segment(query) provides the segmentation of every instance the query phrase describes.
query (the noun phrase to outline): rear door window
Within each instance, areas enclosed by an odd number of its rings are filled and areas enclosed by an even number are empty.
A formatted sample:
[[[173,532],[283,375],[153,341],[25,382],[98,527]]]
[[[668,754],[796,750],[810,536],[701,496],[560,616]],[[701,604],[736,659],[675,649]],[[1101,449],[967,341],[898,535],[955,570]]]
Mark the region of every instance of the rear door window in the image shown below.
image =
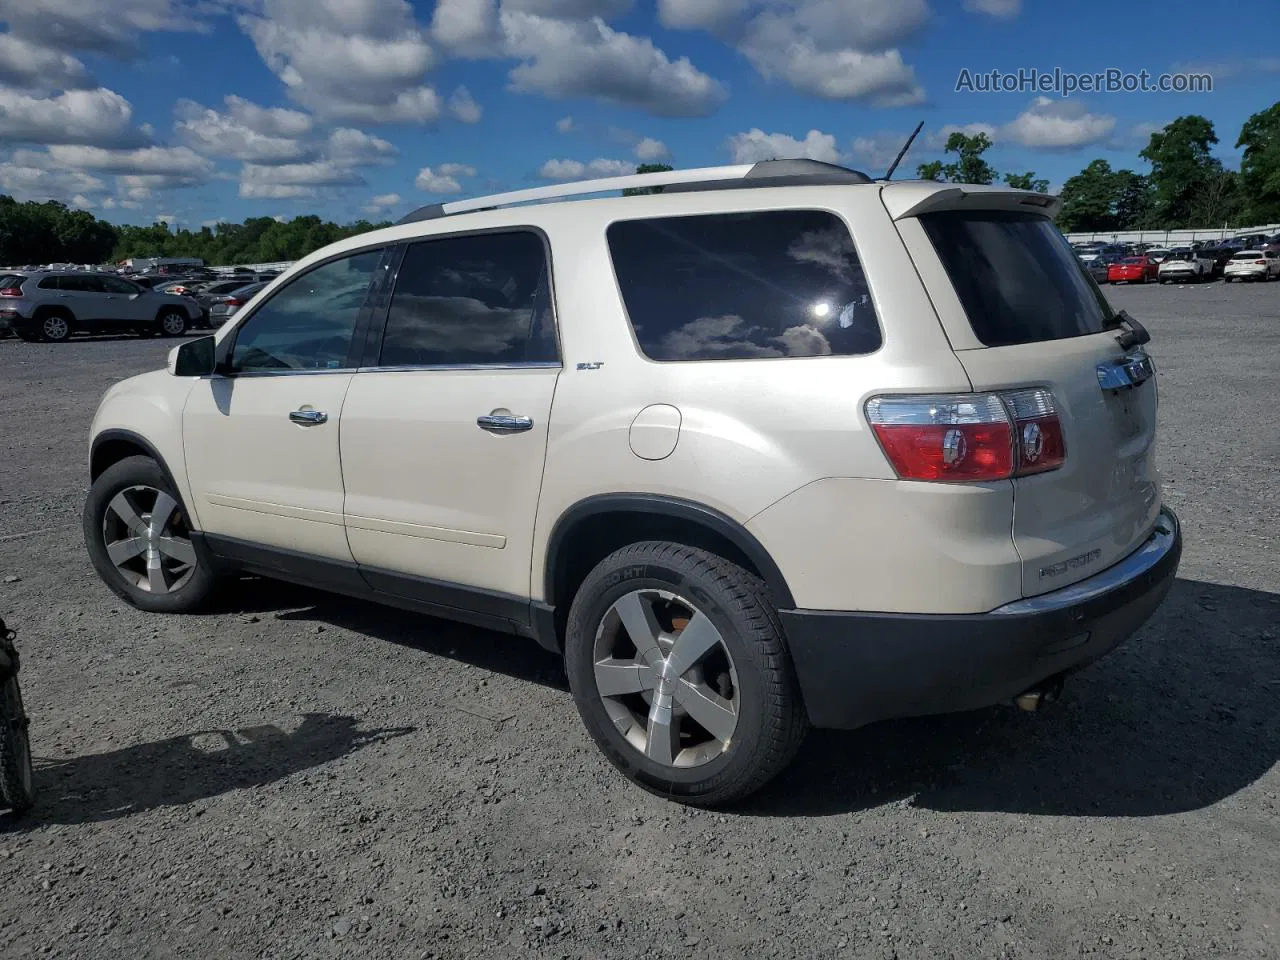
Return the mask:
[[[813,210],[778,210],[620,221],[609,225],[607,238],[621,294],[640,349],[646,357],[658,361],[688,361],[860,355],[875,352],[882,344],[881,332],[853,240],[844,222],[829,212]]]
[[[1114,313],[1088,274],[1081,271],[1066,239],[1049,219],[1033,214],[998,211],[946,211],[919,217],[948,275],[978,340],[989,347],[1055,340],[1101,332],[1112,320]]]

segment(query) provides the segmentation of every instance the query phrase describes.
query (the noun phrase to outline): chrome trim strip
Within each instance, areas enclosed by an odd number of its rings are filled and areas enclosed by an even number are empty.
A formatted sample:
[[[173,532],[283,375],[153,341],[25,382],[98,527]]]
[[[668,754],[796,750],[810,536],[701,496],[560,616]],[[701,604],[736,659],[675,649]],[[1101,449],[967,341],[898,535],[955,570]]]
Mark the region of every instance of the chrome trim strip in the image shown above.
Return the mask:
[[[357,368],[356,373],[383,373],[431,371],[507,370],[532,369],[562,369],[561,362],[541,362],[490,364],[450,364],[371,366]]]
[[[1177,543],[1178,522],[1173,513],[1162,507],[1157,519],[1152,534],[1139,548],[1122,560],[1096,575],[1056,591],[1010,603],[991,611],[989,615],[1022,615],[1048,612],[1069,607],[1094,599],[1120,587],[1148,571],[1163,559]]]
[[[229,378],[257,378],[287,376],[350,374],[357,372],[356,368],[345,367],[341,368],[269,370],[231,371],[223,376]]]

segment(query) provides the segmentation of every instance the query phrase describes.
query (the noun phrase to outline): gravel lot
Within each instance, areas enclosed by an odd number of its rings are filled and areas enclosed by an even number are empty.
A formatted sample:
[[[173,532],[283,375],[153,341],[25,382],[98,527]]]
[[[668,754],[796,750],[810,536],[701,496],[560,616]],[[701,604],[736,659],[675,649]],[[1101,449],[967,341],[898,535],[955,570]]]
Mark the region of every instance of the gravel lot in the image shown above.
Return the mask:
[[[92,574],[78,532],[90,416],[109,382],[159,365],[171,343],[122,339],[39,345],[0,340],[0,612],[20,630],[41,802],[24,820],[0,819],[0,955],[101,958],[200,957],[1018,957],[1273,958],[1280,955],[1280,438],[1280,284],[1213,286],[1117,288],[1108,295],[1148,324],[1161,377],[1161,464],[1187,536],[1180,579],[1163,608],[1134,641],[1073,679],[1057,708],[1031,717],[1006,708],[813,736],[795,766],[747,808],[727,815],[686,810],[633,789],[607,766],[581,729],[557,662],[529,643],[271,583],[247,580],[220,613],[188,618],[138,614],[115,599]]]

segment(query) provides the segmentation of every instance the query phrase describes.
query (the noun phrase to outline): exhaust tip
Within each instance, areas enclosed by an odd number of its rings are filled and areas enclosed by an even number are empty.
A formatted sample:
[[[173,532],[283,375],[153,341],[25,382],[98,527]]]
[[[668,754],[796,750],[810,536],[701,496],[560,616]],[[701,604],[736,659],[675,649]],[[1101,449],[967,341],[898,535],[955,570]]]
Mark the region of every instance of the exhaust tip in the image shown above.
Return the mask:
[[[1045,681],[1015,697],[1013,702],[1020,709],[1026,712],[1037,712],[1047,705],[1060,699],[1064,685],[1064,678],[1060,674]]]

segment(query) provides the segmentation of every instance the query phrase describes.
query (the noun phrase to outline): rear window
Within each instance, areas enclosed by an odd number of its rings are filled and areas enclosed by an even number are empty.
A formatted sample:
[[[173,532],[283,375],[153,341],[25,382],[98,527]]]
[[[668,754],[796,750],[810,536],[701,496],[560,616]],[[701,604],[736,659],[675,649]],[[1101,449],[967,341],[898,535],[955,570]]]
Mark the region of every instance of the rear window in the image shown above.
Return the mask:
[[[1241,252],[1233,255],[1231,260],[1242,261],[1254,260],[1262,258],[1262,252]]]
[[[881,332],[860,263],[846,225],[832,213],[809,210],[779,210],[621,221],[610,225],[606,234],[620,290],[639,346],[647,357],[658,362],[857,355],[872,353],[881,346]]]
[[[1065,239],[1052,222],[1036,214],[996,211],[950,211],[923,215],[921,221],[950,278],[977,338],[986,346],[1003,346],[1068,338],[1102,332],[1114,314],[1089,274],[1080,268]]]

